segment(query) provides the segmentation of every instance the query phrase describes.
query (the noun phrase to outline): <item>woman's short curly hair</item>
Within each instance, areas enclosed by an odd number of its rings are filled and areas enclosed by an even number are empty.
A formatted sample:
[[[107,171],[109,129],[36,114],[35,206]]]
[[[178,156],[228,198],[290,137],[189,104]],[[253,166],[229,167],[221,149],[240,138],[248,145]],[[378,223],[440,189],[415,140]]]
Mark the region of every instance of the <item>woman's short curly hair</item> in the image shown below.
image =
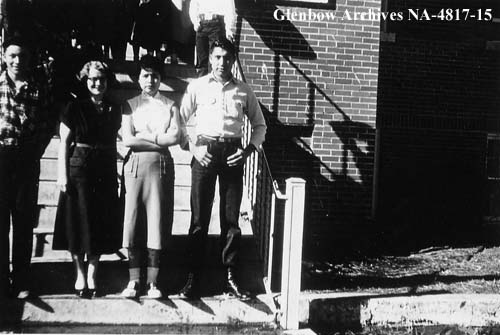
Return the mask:
[[[115,75],[109,68],[107,64],[101,61],[97,61],[93,60],[95,61],[90,61],[84,64],[77,77],[83,84],[87,79],[91,69],[94,69],[100,72],[105,75],[107,81],[109,86],[113,85],[116,81],[116,79]]]

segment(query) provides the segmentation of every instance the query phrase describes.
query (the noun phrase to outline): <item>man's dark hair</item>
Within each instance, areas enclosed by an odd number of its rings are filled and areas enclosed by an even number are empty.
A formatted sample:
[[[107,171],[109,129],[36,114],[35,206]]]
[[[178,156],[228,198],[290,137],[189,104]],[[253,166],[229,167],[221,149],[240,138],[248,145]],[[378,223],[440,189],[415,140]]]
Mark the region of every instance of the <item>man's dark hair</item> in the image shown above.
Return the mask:
[[[151,55],[143,55],[139,61],[139,70],[152,70],[155,72],[159,73],[161,78],[164,78],[164,68],[163,64],[160,59]]]
[[[9,46],[14,45],[31,50],[32,50],[32,40],[23,35],[16,33],[13,34],[9,36],[7,36],[3,42],[2,46],[5,51]]]
[[[236,54],[236,49],[233,43],[226,38],[220,38],[213,41],[210,46],[210,55],[216,47],[219,47],[225,50],[234,57]]]

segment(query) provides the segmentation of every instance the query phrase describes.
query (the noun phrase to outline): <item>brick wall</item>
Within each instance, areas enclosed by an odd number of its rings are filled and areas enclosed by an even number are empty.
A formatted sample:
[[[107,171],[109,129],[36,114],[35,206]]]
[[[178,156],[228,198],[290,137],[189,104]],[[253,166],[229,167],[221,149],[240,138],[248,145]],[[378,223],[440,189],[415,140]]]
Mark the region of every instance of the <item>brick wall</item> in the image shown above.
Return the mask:
[[[367,222],[371,216],[376,111],[380,29],[378,21],[357,21],[341,19],[344,12],[380,10],[380,0],[370,1],[356,1],[338,0],[335,9],[277,6],[263,2],[261,6],[238,6],[239,20],[237,26],[241,61],[246,78],[255,91],[268,117],[270,128],[265,148],[269,158],[274,176],[283,187],[285,178],[298,176],[307,180],[305,242],[306,254],[324,246],[330,249],[332,238],[345,227],[358,227]],[[272,16],[296,12],[308,14],[310,9],[316,15],[324,15],[324,20],[277,20]],[[336,17],[327,20],[328,15]]]
[[[403,237],[412,236],[412,243],[419,247],[425,245],[471,241],[473,233],[479,230],[486,191],[485,186],[485,171],[486,137],[488,132],[500,132],[500,80],[499,51],[489,47],[491,40],[500,39],[499,23],[473,20],[448,22],[394,22],[387,25],[385,38],[380,47],[377,126],[380,131],[380,163],[377,222]],[[416,1],[389,1],[389,10],[397,11],[409,8],[426,8],[430,11],[450,7],[450,1],[420,0]],[[453,8],[495,8],[496,4],[491,1],[461,1],[453,4]]]

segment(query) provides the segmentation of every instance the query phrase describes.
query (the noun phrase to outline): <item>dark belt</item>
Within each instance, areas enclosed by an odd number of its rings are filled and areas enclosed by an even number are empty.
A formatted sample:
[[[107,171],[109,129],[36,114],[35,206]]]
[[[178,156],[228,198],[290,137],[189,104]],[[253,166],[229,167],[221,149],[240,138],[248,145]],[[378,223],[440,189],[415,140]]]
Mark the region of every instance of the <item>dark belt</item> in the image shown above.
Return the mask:
[[[76,143],[76,147],[89,148],[89,149],[102,150],[112,150],[116,148],[114,145],[92,145],[84,143]]]
[[[20,148],[19,146],[18,146],[0,145],[0,153],[10,153],[19,152]]]
[[[214,137],[205,135],[198,135],[197,139],[199,144],[208,143],[227,143],[225,144],[234,143],[241,143],[241,138],[234,138],[222,137],[218,136]]]
[[[214,14],[209,15],[201,14],[199,16],[200,21],[221,21],[224,19],[224,15]]]

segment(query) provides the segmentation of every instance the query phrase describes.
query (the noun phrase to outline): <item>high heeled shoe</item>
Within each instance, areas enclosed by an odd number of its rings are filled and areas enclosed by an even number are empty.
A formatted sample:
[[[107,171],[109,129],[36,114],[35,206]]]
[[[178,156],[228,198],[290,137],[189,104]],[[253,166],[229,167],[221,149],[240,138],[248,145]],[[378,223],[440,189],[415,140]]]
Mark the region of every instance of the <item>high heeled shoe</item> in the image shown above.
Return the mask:
[[[88,297],[91,299],[98,297],[98,293],[96,289],[97,288],[89,288],[88,291]]]
[[[83,289],[75,289],[75,295],[80,298],[87,298],[87,291],[84,287]]]

